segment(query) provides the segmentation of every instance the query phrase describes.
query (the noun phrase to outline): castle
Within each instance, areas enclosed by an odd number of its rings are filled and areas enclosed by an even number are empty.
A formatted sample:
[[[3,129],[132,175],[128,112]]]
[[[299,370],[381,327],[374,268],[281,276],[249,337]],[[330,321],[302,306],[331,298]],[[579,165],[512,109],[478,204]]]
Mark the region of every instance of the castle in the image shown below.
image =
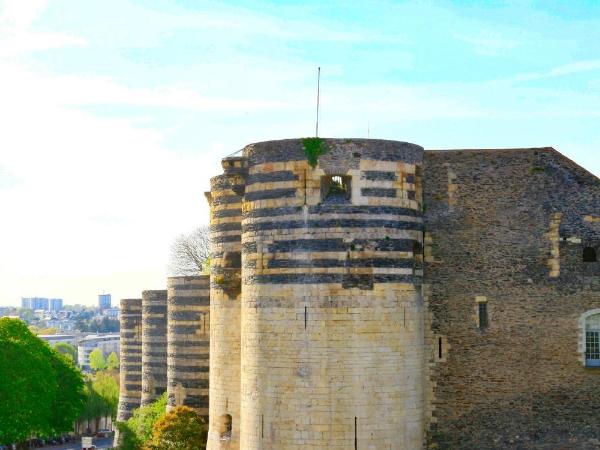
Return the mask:
[[[312,138],[262,142],[245,147],[241,155],[223,159],[224,174],[212,178],[208,199],[211,209],[211,282],[201,277],[170,279],[168,292],[145,292],[141,300],[123,300],[121,397],[119,419],[126,418],[134,406],[148,402],[167,389],[170,406],[190,404],[209,417],[208,449],[254,450],[337,449],[417,450],[422,448],[455,449],[600,448],[600,411],[597,407],[600,379],[600,180],[551,148],[425,151],[419,145],[385,140]]]

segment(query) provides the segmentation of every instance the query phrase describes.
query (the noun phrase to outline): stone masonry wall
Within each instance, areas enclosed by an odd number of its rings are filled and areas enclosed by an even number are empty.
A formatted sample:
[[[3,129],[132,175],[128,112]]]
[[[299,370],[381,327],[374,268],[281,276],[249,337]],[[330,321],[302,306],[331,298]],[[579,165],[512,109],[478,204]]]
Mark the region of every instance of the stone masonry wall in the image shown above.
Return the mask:
[[[411,144],[390,141],[329,139],[324,141],[327,149],[315,168],[308,166],[301,139],[252,144],[243,151],[248,160],[242,219],[241,413],[240,448],[245,450],[376,449],[415,450],[423,443],[424,319],[421,291],[422,218],[420,213],[422,148]],[[350,184],[342,197],[325,196],[330,174],[344,177]]]
[[[210,360],[209,383],[209,428],[207,450],[239,450],[240,422],[240,389],[241,301],[241,222],[242,198],[234,179],[221,175],[211,179],[211,190],[207,195],[210,204],[211,242],[210,313]],[[235,166],[236,160],[230,163]]]
[[[130,418],[134,409],[140,407],[142,383],[141,377],[142,367],[141,323],[142,315],[142,299],[121,299],[120,305],[120,389],[117,421],[125,421]]]
[[[168,396],[167,411],[177,406],[183,405],[193,408],[201,415],[208,419],[209,343],[210,330],[209,301],[209,276],[205,275],[193,276],[170,277],[167,282],[168,300],[168,355],[167,360]]]
[[[167,290],[147,290],[142,292],[142,385],[141,406],[147,405],[155,400],[167,390]]]
[[[430,449],[591,449],[600,447],[598,435],[600,411],[597,407],[600,370],[583,367],[583,340],[580,319],[585,312],[600,308],[600,269],[597,263],[583,263],[582,254],[584,246],[600,247],[600,222],[593,220],[600,215],[600,181],[551,148],[491,151],[427,151],[425,158],[425,279],[431,331],[428,335],[432,424],[429,436]],[[488,313],[488,327],[481,327],[479,311],[482,302]]]

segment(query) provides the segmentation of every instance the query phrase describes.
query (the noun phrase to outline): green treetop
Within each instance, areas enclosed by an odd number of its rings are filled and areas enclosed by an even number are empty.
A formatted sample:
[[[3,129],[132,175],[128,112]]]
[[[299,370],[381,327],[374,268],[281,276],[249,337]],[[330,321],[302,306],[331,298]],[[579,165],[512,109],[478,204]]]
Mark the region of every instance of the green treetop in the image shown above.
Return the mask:
[[[118,370],[119,368],[119,358],[115,352],[111,352],[107,358],[106,362],[107,364],[107,368],[110,370]]]
[[[191,408],[184,406],[179,406],[174,409],[157,420],[153,427],[152,438],[144,448],[150,450],[205,450],[205,446],[207,439],[207,426],[202,417]]]
[[[83,377],[80,371],[65,357],[51,348],[48,344],[31,333],[24,322],[18,319],[0,318],[0,444],[8,444],[25,440],[33,435],[48,436],[70,431],[74,422],[82,408],[85,399]]]
[[[90,368],[95,371],[103,370],[107,368],[106,360],[105,360],[103,352],[100,348],[97,348],[91,352],[89,356]]]
[[[57,342],[59,343],[55,344],[54,349],[60,353],[68,357],[73,363],[77,363],[77,348],[72,345],[69,344],[64,342]]]

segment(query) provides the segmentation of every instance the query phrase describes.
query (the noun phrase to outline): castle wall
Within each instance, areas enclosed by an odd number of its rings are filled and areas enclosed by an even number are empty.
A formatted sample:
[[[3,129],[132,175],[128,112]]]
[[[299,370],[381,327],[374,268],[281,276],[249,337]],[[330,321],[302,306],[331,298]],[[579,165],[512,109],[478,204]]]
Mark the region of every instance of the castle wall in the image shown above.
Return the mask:
[[[426,260],[425,279],[432,331],[429,335],[429,366],[433,383],[430,392],[433,420],[429,438],[439,449],[596,448],[600,412],[597,407],[600,371],[583,366],[581,315],[600,306],[600,266],[582,261],[583,246],[600,246],[600,223],[592,219],[600,215],[600,185],[597,179],[551,149],[519,149],[499,151],[439,151],[425,153],[425,178]],[[480,327],[479,303],[486,303],[488,327]]]
[[[147,405],[155,400],[167,390],[167,290],[144,290],[142,294],[142,383],[141,406]]]
[[[412,450],[421,448],[424,432],[424,314],[421,293],[421,254],[422,232],[420,174],[422,149],[415,145],[390,141],[326,140],[328,150],[315,169],[308,165],[301,139],[253,144],[243,152],[248,161],[242,224],[242,269],[243,281],[241,339],[241,449],[379,449]],[[322,194],[326,175],[341,175],[350,180],[351,199],[339,202]],[[211,397],[211,414],[221,414],[224,410],[215,408]]]
[[[168,334],[167,367],[168,395],[167,412],[176,406],[187,406],[193,408],[201,415],[208,419],[209,339],[210,335],[209,296],[209,276],[205,275],[193,276],[170,277],[167,282],[168,290]]]
[[[117,421],[123,422],[130,418],[134,409],[139,408],[141,399],[142,369],[142,335],[141,331],[142,309],[142,299],[122,299],[120,304],[120,388]]]
[[[209,431],[207,449],[214,450],[225,448],[232,450],[239,450],[240,422],[240,354],[241,334],[240,311],[241,293],[240,281],[241,273],[241,219],[242,197],[231,189],[235,187],[226,175],[211,178],[211,192],[206,194],[210,204],[211,242],[210,313]],[[227,422],[231,423],[232,429],[227,432]],[[221,440],[221,435],[227,435],[228,440]]]

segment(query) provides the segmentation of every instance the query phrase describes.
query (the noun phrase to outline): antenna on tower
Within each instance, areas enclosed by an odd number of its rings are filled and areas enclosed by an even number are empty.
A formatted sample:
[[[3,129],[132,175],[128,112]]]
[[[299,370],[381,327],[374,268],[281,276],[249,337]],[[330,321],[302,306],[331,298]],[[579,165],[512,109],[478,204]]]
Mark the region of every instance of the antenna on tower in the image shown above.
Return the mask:
[[[319,131],[319,113],[320,93],[320,67],[318,67],[318,71],[317,90],[317,98],[316,119],[316,137],[318,137]]]

